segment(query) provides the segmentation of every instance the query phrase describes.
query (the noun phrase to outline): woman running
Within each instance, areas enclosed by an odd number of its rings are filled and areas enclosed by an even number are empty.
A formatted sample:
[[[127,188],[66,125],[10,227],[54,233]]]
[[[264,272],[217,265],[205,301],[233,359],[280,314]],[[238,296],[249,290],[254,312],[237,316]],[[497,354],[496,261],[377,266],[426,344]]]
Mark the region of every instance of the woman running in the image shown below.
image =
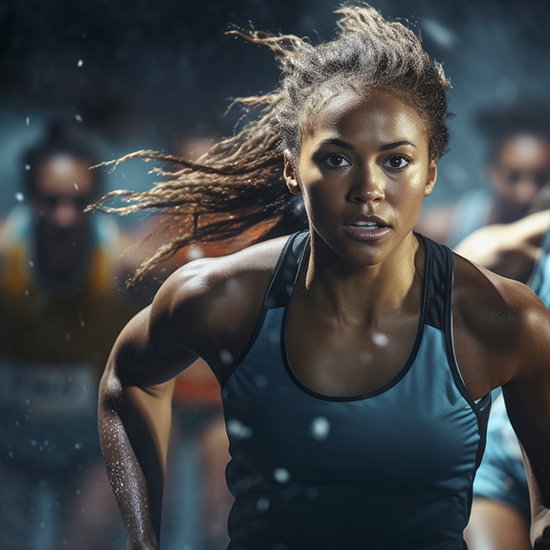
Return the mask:
[[[226,471],[228,485],[235,499],[229,520],[230,549],[272,550],[337,549],[465,549],[462,532],[468,522],[473,478],[482,456],[491,390],[502,385],[509,415],[528,457],[533,514],[532,539],[537,549],[550,548],[550,529],[544,536],[550,499],[550,314],[537,297],[524,285],[498,277],[413,232],[424,200],[434,189],[438,162],[448,143],[446,90],[449,85],[439,64],[432,62],[413,32],[400,23],[385,21],[375,9],[363,5],[341,7],[336,39],[316,46],[294,36],[241,31],[236,33],[273,51],[284,70],[281,87],[270,94],[240,100],[260,110],[257,118],[193,163],[181,160],[181,169],[150,191],[139,194],[122,192],[131,203],[122,211],[161,207],[180,233],[151,259],[145,268],[188,244],[220,240],[263,227],[258,243],[229,256],[191,261],[168,279],[149,306],[128,323],[115,344],[100,386],[100,432],[109,476],[125,522],[129,548],[158,548],[163,479],[168,441],[173,378],[201,356],[220,381],[231,459]],[[162,158],[149,151],[130,156]]]

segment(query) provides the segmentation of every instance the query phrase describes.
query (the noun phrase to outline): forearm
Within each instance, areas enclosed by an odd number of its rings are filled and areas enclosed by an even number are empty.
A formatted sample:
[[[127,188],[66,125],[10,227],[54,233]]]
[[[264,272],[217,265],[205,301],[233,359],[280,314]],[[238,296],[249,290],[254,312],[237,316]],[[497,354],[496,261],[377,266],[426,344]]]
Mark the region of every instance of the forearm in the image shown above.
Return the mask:
[[[170,420],[170,400],[162,399],[154,392],[148,393],[136,387],[125,388],[114,374],[105,374],[101,384],[99,408],[99,422],[100,436],[108,477],[122,515],[128,540],[128,549],[158,549],[165,460]]]

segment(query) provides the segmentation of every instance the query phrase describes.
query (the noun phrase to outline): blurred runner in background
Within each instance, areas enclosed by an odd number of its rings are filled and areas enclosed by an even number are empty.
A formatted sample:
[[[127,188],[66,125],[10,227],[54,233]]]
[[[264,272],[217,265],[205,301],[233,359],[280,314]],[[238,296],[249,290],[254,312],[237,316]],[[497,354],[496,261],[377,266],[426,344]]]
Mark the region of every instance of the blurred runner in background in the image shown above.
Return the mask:
[[[485,172],[488,185],[466,192],[455,202],[426,209],[416,227],[419,232],[451,247],[455,246],[470,233],[486,224],[497,224],[513,222],[528,214],[541,188],[550,181],[550,112],[546,106],[538,102],[525,100],[508,106],[483,112],[478,119],[478,125],[488,144],[488,157]]]
[[[84,208],[102,193],[101,170],[89,170],[98,160],[92,139],[80,128],[54,122],[45,137],[24,154],[24,201],[11,212],[2,224],[0,238],[0,545],[3,550],[43,550],[69,548],[81,550],[110,549],[118,529],[122,524],[105,472],[99,445],[97,422],[97,386],[109,351],[118,333],[137,308],[117,280],[123,282],[128,271],[118,256],[126,244],[115,222],[111,217],[84,213]],[[126,547],[122,536],[120,549]]]

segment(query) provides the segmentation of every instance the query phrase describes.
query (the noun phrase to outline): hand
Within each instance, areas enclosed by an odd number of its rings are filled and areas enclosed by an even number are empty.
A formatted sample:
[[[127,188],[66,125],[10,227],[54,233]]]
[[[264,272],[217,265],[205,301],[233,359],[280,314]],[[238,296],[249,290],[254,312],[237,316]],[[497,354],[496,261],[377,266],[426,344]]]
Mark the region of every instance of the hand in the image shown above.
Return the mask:
[[[550,526],[547,526],[544,530],[542,536],[538,537],[535,542],[534,546],[534,550],[550,550]]]

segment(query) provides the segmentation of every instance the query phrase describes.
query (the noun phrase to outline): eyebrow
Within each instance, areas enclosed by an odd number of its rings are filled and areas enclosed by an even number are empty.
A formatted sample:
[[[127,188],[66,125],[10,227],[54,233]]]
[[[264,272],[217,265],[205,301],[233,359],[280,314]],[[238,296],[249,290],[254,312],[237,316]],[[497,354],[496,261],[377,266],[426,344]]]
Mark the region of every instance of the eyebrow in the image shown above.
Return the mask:
[[[336,145],[337,146],[345,149],[352,150],[355,148],[350,144],[344,141],[342,141],[338,139],[326,139],[328,140],[324,140],[318,145],[321,146],[328,144]]]
[[[404,140],[394,142],[390,143],[380,146],[380,151],[385,151],[389,150],[405,145],[411,146],[417,149],[416,145],[410,141]],[[354,147],[350,144],[344,141],[337,139],[328,139],[322,141],[318,146],[322,146],[326,144],[331,144],[349,150],[354,150]]]
[[[401,140],[401,141],[394,142],[392,143],[386,144],[380,147],[380,151],[384,151],[399,147],[404,145],[408,145],[413,147],[417,149],[416,145],[413,143],[409,141],[405,140]]]

